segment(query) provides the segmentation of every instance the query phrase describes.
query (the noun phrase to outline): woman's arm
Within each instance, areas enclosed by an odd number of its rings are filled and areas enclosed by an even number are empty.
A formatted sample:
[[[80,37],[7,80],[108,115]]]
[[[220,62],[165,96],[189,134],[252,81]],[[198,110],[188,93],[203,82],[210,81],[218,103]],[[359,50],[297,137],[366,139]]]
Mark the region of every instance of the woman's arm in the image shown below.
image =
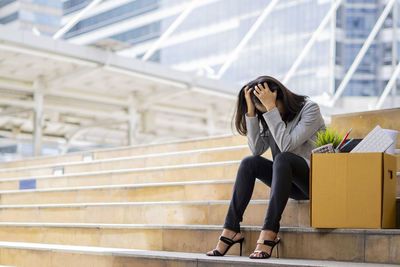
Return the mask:
[[[245,114],[246,125],[247,131],[248,144],[251,151],[253,155],[262,155],[269,147],[269,143],[264,140],[260,135],[260,128],[258,120],[257,114],[255,114],[255,117],[249,117],[248,114]]]
[[[312,137],[315,132],[320,128],[321,121],[321,116],[319,106],[315,103],[310,101],[305,104],[300,120],[291,133],[290,133],[282,119],[277,108],[274,108],[267,112],[263,114],[263,116],[275,141],[281,152],[288,151],[292,151]]]

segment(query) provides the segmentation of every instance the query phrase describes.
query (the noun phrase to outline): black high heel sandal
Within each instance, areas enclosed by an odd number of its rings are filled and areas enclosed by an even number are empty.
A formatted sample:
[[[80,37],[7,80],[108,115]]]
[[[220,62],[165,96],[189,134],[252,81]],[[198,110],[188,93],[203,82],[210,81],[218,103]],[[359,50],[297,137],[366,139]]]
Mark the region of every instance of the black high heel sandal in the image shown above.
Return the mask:
[[[223,253],[221,253],[216,249],[215,248],[212,252],[214,253],[212,255],[206,254],[208,256],[224,256],[227,252],[234,244],[239,243],[240,245],[240,256],[242,256],[242,246],[244,239],[244,237],[241,238],[241,239],[234,241],[233,240],[237,233],[232,237],[232,239],[225,237],[221,235],[219,238],[221,241],[228,245],[228,246]]]
[[[257,241],[257,244],[261,244],[266,245],[271,247],[271,251],[270,254],[264,251],[255,250],[253,253],[256,253],[261,255],[261,257],[248,256],[250,257],[248,258],[255,259],[267,259],[271,257],[274,247],[280,242],[280,238],[278,236],[277,241],[265,240],[261,240],[261,239]],[[279,246],[277,246],[277,258],[279,258]]]

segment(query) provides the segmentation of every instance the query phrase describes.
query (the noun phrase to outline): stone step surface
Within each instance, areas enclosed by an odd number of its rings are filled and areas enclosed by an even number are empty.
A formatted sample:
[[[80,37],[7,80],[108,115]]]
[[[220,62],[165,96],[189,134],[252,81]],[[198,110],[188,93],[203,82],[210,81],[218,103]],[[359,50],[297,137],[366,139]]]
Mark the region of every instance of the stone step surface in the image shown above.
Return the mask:
[[[48,243],[61,245],[107,247],[177,252],[203,253],[214,248],[221,233],[222,226],[176,226],[154,225],[101,225],[97,224],[89,225],[58,225],[44,224],[30,225],[31,235],[26,235],[23,230],[26,226],[22,225],[16,226],[1,225],[2,242],[17,242]],[[281,239],[279,246],[279,257],[286,259],[323,260],[400,264],[400,229],[369,230],[359,229],[321,229],[290,227],[281,227],[279,235]],[[247,257],[255,248],[261,227],[243,226],[242,231],[245,238],[243,245],[243,256]],[[239,255],[239,245],[235,244],[229,251],[227,255]],[[277,256],[277,248],[273,252],[273,257]],[[209,257],[210,260],[221,260],[213,257]]]
[[[228,200],[231,198],[234,182],[236,180],[205,180],[203,181],[195,181],[173,182],[136,184],[123,184],[92,186],[65,187],[53,188],[14,190],[6,190],[0,191],[0,205],[29,204],[75,203],[86,202],[120,202],[143,201],[191,201],[214,200]],[[269,199],[270,188],[257,179],[253,195],[253,199]],[[397,174],[397,197],[400,197],[400,171]]]
[[[156,167],[127,169],[122,170],[87,172],[67,175],[60,175],[38,176],[11,178],[0,179],[0,190],[15,190],[20,189],[22,185],[29,184],[24,188],[35,188],[40,189],[60,187],[71,187],[86,186],[105,185],[126,184],[147,183],[170,182],[175,182],[201,180],[230,180],[235,179],[240,161],[232,161],[190,164]]]
[[[203,253],[215,247],[228,207],[234,179],[241,159],[250,153],[245,136],[225,136],[159,144],[136,146],[69,154],[64,156],[35,158],[11,163],[0,163],[0,221],[0,263],[21,266],[34,266],[34,261],[43,266],[131,266],[258,266],[270,263],[275,266],[313,266],[313,259],[343,261],[330,263],[349,266],[347,261],[400,264],[400,229],[367,230],[353,229],[309,229],[309,201],[289,201],[282,218],[280,235],[283,241],[279,246],[281,258],[303,258],[302,264],[293,260],[272,259],[262,262],[234,256],[219,258],[206,257]],[[242,230],[245,236],[244,255],[248,255],[253,251],[268,205],[269,189],[264,185],[258,182],[252,199],[245,213]],[[200,253],[202,257],[191,258],[180,252]],[[238,255],[239,245],[234,245],[230,254]],[[19,191],[34,183],[36,190]],[[45,244],[59,244],[57,248],[47,249]],[[36,246],[14,242],[43,243]],[[387,122],[382,128],[395,128]],[[142,249],[141,254],[128,254]],[[58,175],[60,167],[65,175]],[[344,130],[348,130],[346,124],[341,124]],[[400,212],[400,201],[396,206]],[[238,262],[228,258],[238,258]],[[369,119],[371,125],[375,122]]]
[[[33,157],[15,161],[7,162],[0,162],[0,169],[21,167],[69,162],[75,162],[87,160],[98,160],[119,157],[125,157],[139,155],[161,153],[200,149],[211,148],[237,146],[240,145],[247,145],[247,138],[239,135],[226,135],[222,136],[218,136],[201,138],[197,138],[186,140],[180,140],[155,144],[148,144],[107,149],[101,149],[83,152],[70,153],[63,155],[51,156]]]
[[[22,205],[6,205],[0,206],[0,222],[42,222],[65,223],[77,223],[142,224],[163,224],[167,225],[176,224],[196,225],[219,224],[223,224],[229,205],[230,200],[222,200],[218,201],[201,201],[137,202],[107,203],[52,204]],[[309,201],[305,201],[289,200],[282,217],[281,224],[289,226],[309,226]],[[268,206],[268,200],[251,200],[244,215],[243,223],[250,225],[262,225]]]
[[[241,160],[232,161],[190,164],[156,167],[129,169],[121,170],[89,172],[65,175],[56,175],[38,176],[11,178],[0,179],[0,191],[26,189],[39,189],[68,187],[94,186],[107,185],[135,184],[152,183],[175,182],[193,181],[216,180],[231,180],[236,178],[238,168],[240,164]]]
[[[96,203],[60,204],[7,205],[0,206],[0,222],[45,222],[92,223],[107,223],[164,224],[168,225],[175,224],[199,225],[216,224],[223,224],[229,205],[230,200],[222,200],[218,201],[197,201],[139,202]],[[286,207],[282,215],[281,225],[290,226],[310,226],[309,206],[310,204],[309,200],[297,200],[289,199]],[[269,200],[251,200],[244,214],[243,223],[249,225],[262,225],[268,206]],[[400,199],[397,199],[397,227],[400,228]]]
[[[190,164],[224,161],[239,160],[251,154],[248,146],[234,146],[236,147],[213,148],[198,150],[193,150],[154,154],[125,157],[118,157],[109,159],[95,160],[88,162],[67,162],[60,164],[41,165],[37,166],[0,169],[0,177],[3,178],[41,176],[56,174],[69,174],[87,172],[114,170],[119,170],[137,168],[156,167],[173,165]],[[271,159],[270,151],[268,151],[262,155]]]
[[[345,134],[351,127],[353,129],[349,138],[363,138],[373,129],[378,125],[385,129],[392,129],[396,130],[400,132],[400,108],[394,108],[392,109],[387,109],[353,113],[345,114],[332,115],[330,128],[331,127],[335,128],[338,132]],[[397,170],[400,171],[400,156],[398,153],[397,158]],[[400,134],[397,139],[396,149],[400,149]]]
[[[102,202],[137,202],[160,201],[190,201],[227,200],[231,199],[234,184],[235,180],[218,180],[210,181],[207,180],[203,181],[193,181],[181,182],[159,183],[134,184],[96,186],[87,186],[67,188],[34,189],[24,190],[16,190],[0,191],[0,205],[42,204]],[[268,199],[270,190],[268,186],[259,181],[256,181],[252,197],[252,199]]]
[[[382,266],[381,264],[333,261],[288,259],[280,258],[273,258],[261,260],[252,260],[247,257],[231,256],[227,255],[224,257],[209,257],[201,253],[194,253],[174,252],[130,249],[103,247],[81,246],[75,246],[52,244],[48,244],[21,242],[6,242],[2,241],[0,244],[1,261],[10,264],[18,264],[19,266],[40,267],[48,267],[53,266],[64,267],[85,267],[89,266],[104,267],[124,267],[128,266],[143,267],[177,267],[237,267],[241,266],[254,267],[264,266],[287,267],[285,266],[296,267],[313,266],[340,267],[344,266],[351,267],[375,267]],[[396,265],[387,264],[386,267],[391,267]]]
[[[400,108],[394,108],[392,109],[386,109],[369,111],[350,113],[344,114],[332,115],[331,122],[330,126],[334,128],[343,133],[345,133],[352,128],[352,130],[350,138],[363,138],[373,129],[378,125],[383,128],[392,129],[400,131]],[[400,138],[398,138],[396,148],[400,148]]]

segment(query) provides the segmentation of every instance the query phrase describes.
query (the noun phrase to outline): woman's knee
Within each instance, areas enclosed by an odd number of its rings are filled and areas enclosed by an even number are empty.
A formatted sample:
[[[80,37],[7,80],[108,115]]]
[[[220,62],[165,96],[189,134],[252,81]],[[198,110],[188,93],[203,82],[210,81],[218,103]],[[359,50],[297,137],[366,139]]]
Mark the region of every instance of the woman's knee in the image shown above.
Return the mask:
[[[292,157],[293,159],[294,154],[291,152],[282,152],[275,156],[273,163],[275,167],[280,166],[286,166],[290,164]]]
[[[250,170],[254,168],[255,162],[261,158],[261,156],[257,155],[251,155],[244,157],[241,161],[240,166],[246,169],[250,169]]]

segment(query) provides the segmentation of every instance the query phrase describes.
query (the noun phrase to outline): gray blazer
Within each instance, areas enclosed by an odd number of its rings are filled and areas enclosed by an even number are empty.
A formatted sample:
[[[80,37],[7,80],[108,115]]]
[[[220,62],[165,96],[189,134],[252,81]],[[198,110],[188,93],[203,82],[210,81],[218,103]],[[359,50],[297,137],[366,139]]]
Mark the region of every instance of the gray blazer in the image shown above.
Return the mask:
[[[301,110],[292,121],[288,122],[287,125],[283,122],[277,107],[271,110],[262,114],[268,126],[268,129],[265,135],[261,134],[260,126],[258,122],[257,113],[255,117],[249,117],[247,113],[245,115],[248,143],[250,149],[253,155],[261,155],[269,148],[271,148],[273,159],[278,153],[288,151],[304,158],[310,167],[310,161],[311,151],[314,147],[312,141],[316,139],[317,134],[316,132],[322,129],[326,129],[318,104],[310,100],[306,100],[305,104]]]

